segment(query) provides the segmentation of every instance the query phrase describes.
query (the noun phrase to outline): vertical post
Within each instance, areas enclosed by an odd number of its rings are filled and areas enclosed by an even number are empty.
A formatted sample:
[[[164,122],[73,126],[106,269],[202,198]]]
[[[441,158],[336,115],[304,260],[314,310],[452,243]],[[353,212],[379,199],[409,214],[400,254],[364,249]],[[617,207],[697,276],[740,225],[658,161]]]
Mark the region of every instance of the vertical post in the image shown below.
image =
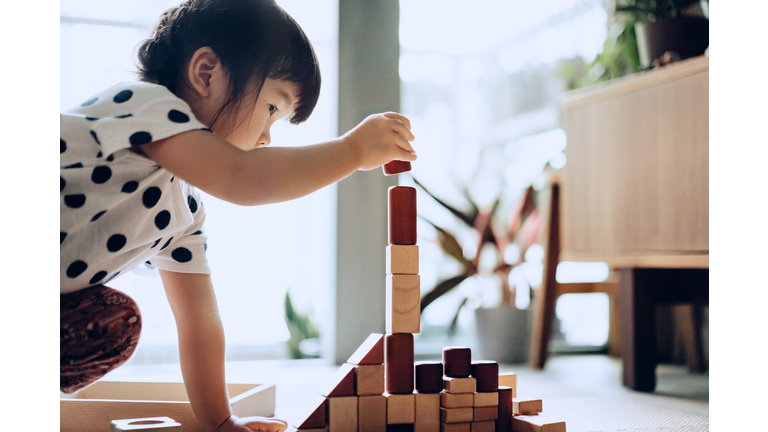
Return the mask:
[[[656,383],[655,369],[657,364],[654,301],[654,296],[660,282],[654,278],[655,273],[662,272],[666,270],[629,268],[621,270],[620,293],[622,332],[621,336],[623,364],[623,381],[624,385],[638,391],[654,391]]]
[[[370,333],[383,333],[385,317],[385,248],[387,244],[387,188],[397,185],[397,177],[385,177],[380,168],[367,172],[357,172],[338,183],[337,194],[336,280],[331,289],[328,318],[323,333],[323,356],[337,364],[343,363]],[[399,61],[399,0],[366,1],[352,0],[339,0],[339,102],[338,132],[343,135],[370,114],[389,111],[399,111],[400,98]]]

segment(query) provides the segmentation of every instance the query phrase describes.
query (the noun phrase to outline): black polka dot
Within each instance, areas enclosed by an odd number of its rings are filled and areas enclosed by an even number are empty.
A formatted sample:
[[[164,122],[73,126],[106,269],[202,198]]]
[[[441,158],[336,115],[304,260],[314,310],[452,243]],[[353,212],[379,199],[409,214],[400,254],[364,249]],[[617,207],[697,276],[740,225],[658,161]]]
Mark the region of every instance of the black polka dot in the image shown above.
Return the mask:
[[[110,154],[106,159],[106,161],[111,162],[114,160],[114,155]]]
[[[66,186],[66,181],[62,178],[64,177],[60,177],[60,192],[62,192]]]
[[[114,96],[113,101],[116,103],[123,103],[131,99],[133,92],[130,90],[123,90],[116,95]]]
[[[203,246],[205,251],[207,252],[207,247],[208,247],[207,243],[204,243]]]
[[[112,280],[120,274],[120,271],[118,271],[107,280],[103,283],[105,284]]]
[[[92,181],[97,184],[102,184],[106,182],[111,178],[112,172],[110,168],[106,166],[98,166],[94,168],[91,177]]]
[[[65,152],[67,148],[66,142],[62,139],[60,137],[60,154]]]
[[[60,243],[61,245],[67,236],[67,233],[63,232],[60,232]]]
[[[91,116],[86,116],[85,119],[89,121],[94,121],[99,120],[99,118]]]
[[[90,222],[93,222],[97,220],[107,212],[108,211],[104,210],[99,212],[93,216]]]
[[[171,254],[172,258],[178,262],[183,263],[188,262],[192,260],[192,253],[188,249],[183,247],[180,247],[173,250]]]
[[[125,118],[132,117],[132,114],[123,114],[125,115],[116,116],[115,118],[121,119]]]
[[[89,106],[98,101],[98,97],[94,97],[86,101],[81,104],[81,107]]]
[[[155,206],[158,202],[160,198],[162,193],[160,188],[154,186],[149,188],[144,191],[142,199],[143,203],[146,208],[151,208]]]
[[[214,132],[209,128],[203,128],[200,130],[206,131],[212,133]]]
[[[162,211],[156,215],[155,220],[154,222],[158,229],[162,230],[166,228],[169,224],[171,216],[170,212],[166,211],[168,210],[164,210]]]
[[[140,131],[135,133],[130,136],[129,140],[131,145],[134,146],[150,143],[152,142],[152,137],[150,133],[144,131]]]
[[[82,163],[78,163],[80,162],[63,167],[65,168],[63,169],[68,169],[81,168],[83,167]]]
[[[138,187],[139,185],[137,181],[127,181],[123,186],[121,190],[121,192],[130,193],[134,192]]]
[[[202,234],[202,230],[199,230],[195,232],[191,235],[198,235]]]
[[[172,176],[170,180],[170,182],[174,182],[173,181],[175,177],[176,176]]]
[[[111,252],[117,252],[125,246],[126,242],[126,237],[121,234],[114,234],[108,239],[107,244],[107,249]]]
[[[173,239],[173,237],[172,237],[161,247],[160,251],[161,249],[161,251],[168,247],[171,242]]]
[[[82,274],[87,268],[87,264],[84,261],[78,260],[71,263],[67,269],[66,273],[69,278],[75,278]]]
[[[100,151],[98,152],[96,157],[99,158],[103,157],[102,156],[102,152]]]
[[[89,282],[90,284],[94,284],[100,281],[109,274],[105,271],[100,271],[94,275]]]
[[[64,201],[67,206],[71,208],[79,208],[83,206],[86,200],[86,196],[82,194],[75,194],[71,195],[64,195]]]
[[[194,213],[197,211],[198,207],[197,203],[193,196],[189,195],[188,198],[188,205],[191,212]]]
[[[160,242],[162,239],[162,237],[155,241],[155,243],[150,247],[152,248],[156,247]]]
[[[97,144],[101,145],[101,144],[96,134],[92,129],[90,132],[90,134],[96,142]]]
[[[150,261],[148,260],[144,262],[146,263],[145,264],[152,266],[150,265],[152,265]]]
[[[173,109],[168,113],[168,119],[176,123],[185,123],[189,122],[190,119],[188,115],[180,111]]]

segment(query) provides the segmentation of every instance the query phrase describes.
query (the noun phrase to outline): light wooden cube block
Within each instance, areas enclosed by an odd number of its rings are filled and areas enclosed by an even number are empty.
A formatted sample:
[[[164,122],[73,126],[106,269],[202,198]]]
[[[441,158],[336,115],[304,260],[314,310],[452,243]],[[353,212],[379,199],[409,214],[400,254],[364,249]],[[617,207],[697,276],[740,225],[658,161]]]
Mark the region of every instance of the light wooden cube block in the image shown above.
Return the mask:
[[[385,324],[387,333],[406,333],[415,334],[420,332],[420,279],[419,275],[386,275],[386,311]]]
[[[507,386],[512,388],[512,396],[513,398],[517,397],[516,382],[516,373],[512,372],[499,373],[499,386]]]
[[[473,407],[478,407],[499,406],[499,396],[498,392],[476,392],[473,396]]]
[[[332,397],[328,398],[328,420],[329,432],[357,432],[358,428],[358,396],[346,396],[344,397]]]
[[[415,421],[415,394],[385,394],[387,402],[387,424],[413,424]]]
[[[384,392],[384,364],[378,365],[354,365],[355,375],[355,387],[356,395],[360,396],[375,395],[382,395]]]
[[[150,417],[148,418],[125,419],[113,420],[110,425],[110,432],[146,431],[157,432],[182,432],[181,424],[168,417]]]
[[[390,245],[386,247],[386,274],[393,275],[415,275],[419,274],[419,258],[417,245]]]
[[[512,431],[519,432],[566,432],[566,425],[564,421],[553,420],[553,419],[540,415],[522,415],[512,417]]]
[[[528,415],[537,414],[543,412],[543,405],[541,399],[513,399],[513,415]]]
[[[440,393],[441,401],[441,407],[450,408],[464,408],[473,406],[474,398],[474,393],[449,393],[444,391]]]
[[[471,432],[471,423],[441,423],[441,432]]]
[[[473,421],[478,422],[496,420],[498,417],[498,407],[475,407],[474,410],[474,417]]]
[[[471,423],[471,432],[496,432],[496,421],[483,421],[481,422],[475,422]]]
[[[474,394],[476,391],[476,379],[471,377],[465,378],[443,377],[444,387],[444,391],[451,393],[469,393]]]
[[[440,407],[441,422],[446,423],[468,423],[473,421],[474,416],[474,412],[473,408],[444,408]]]
[[[361,431],[382,432],[386,432],[387,420],[386,416],[387,410],[387,400],[382,394],[373,396],[361,396],[358,400],[358,429]]]
[[[436,393],[419,393],[414,395],[416,408],[415,415],[414,432],[438,432],[440,428],[440,394]]]

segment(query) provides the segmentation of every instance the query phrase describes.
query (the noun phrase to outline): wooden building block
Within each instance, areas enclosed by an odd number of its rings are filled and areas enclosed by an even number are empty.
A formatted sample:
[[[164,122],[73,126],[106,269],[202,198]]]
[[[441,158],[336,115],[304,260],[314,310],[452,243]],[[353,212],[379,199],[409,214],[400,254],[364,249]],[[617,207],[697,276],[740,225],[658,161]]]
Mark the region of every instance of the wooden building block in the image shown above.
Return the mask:
[[[444,390],[449,393],[476,393],[476,382],[475,378],[470,377],[466,378],[443,377]]]
[[[385,296],[386,306],[385,326],[387,333],[408,333],[412,334],[420,332],[420,275],[386,275],[386,292]]]
[[[412,424],[392,424],[386,426],[386,431],[389,432],[414,432],[414,425]],[[359,432],[363,432],[362,428]]]
[[[384,173],[384,175],[389,176],[409,171],[412,169],[410,161],[406,161],[392,160],[392,161],[382,166]]]
[[[387,420],[386,416],[387,408],[387,400],[382,394],[373,396],[360,396],[358,399],[358,429],[361,431],[382,432],[386,432]]]
[[[441,407],[440,410],[441,422],[446,423],[467,423],[472,422],[474,417],[474,413],[473,408],[445,408]]]
[[[506,432],[511,430],[511,419],[513,415],[513,392],[511,387],[501,385],[498,390],[499,406],[498,404],[499,414],[496,423],[496,427],[497,431],[504,431]]]
[[[376,365],[355,365],[353,366],[355,373],[355,394],[359,396],[376,395],[382,395],[384,392],[384,377],[385,373],[383,364]]]
[[[398,186],[388,188],[388,243],[391,245],[416,245],[417,233],[416,226],[417,218],[416,211],[417,207],[416,200],[416,189],[412,187]]]
[[[513,415],[528,415],[537,414],[543,412],[543,405],[541,399],[513,399]]]
[[[471,373],[471,350],[467,347],[452,347],[444,347],[442,353],[442,360],[444,367],[444,375],[450,377],[469,377]]]
[[[414,275],[419,273],[419,252],[418,245],[388,245],[386,248],[386,274],[394,275],[401,274],[410,274]]]
[[[415,394],[385,394],[387,402],[387,424],[413,424],[415,421]]]
[[[110,425],[110,432],[146,431],[157,432],[181,432],[182,430],[181,424],[168,417],[149,417],[145,418],[125,419],[113,420]]]
[[[357,432],[358,428],[358,396],[348,396],[346,397],[334,397],[328,398],[328,424],[329,432]]]
[[[496,425],[494,421],[483,421],[479,422],[471,422],[471,432],[496,432]]]
[[[473,408],[474,412],[474,420],[472,420],[476,422],[483,421],[495,421],[498,417],[498,407],[492,406],[494,407],[477,407]]]
[[[566,426],[564,421],[560,421],[548,418],[541,415],[530,415],[528,416],[522,415],[520,416],[513,416],[511,423],[511,430],[517,432],[566,432]]]
[[[413,335],[405,333],[403,334],[387,334],[385,337],[385,392],[392,394],[412,394],[414,389],[414,350]]]
[[[509,386],[512,390],[512,396],[513,398],[517,397],[516,384],[516,373],[512,372],[505,373],[500,373],[499,378],[499,386]]]
[[[442,379],[443,373],[443,365],[439,362],[419,362],[415,364],[415,383],[416,391],[420,393],[438,393],[442,391],[443,387],[443,383]]]
[[[359,365],[384,364],[384,359],[383,334],[372,333],[359,347],[350,357],[347,361],[348,364]]]
[[[441,432],[471,432],[471,423],[441,423]]]
[[[313,399],[307,411],[299,418],[294,421],[293,424],[297,429],[304,429],[325,428],[327,424],[327,402],[325,397],[318,395],[313,398]]]
[[[328,428],[313,428],[311,429],[295,429],[299,432],[328,432]],[[292,429],[288,428],[287,430],[289,431]]]
[[[440,393],[441,401],[441,407],[450,408],[462,408],[473,407],[474,397],[474,393],[449,393],[444,391]]]
[[[415,415],[414,432],[438,432],[440,428],[440,393],[418,393],[414,395],[415,399]]]
[[[333,376],[331,380],[321,392],[321,394],[326,397],[330,397],[355,396],[355,389],[354,366],[350,364],[343,364]]]
[[[477,392],[492,392],[497,390],[499,385],[499,364],[495,361],[476,361],[471,363],[471,376],[476,379],[477,387]]]
[[[497,390],[493,392],[478,392],[474,393],[473,407],[478,407],[499,406],[499,395]]]

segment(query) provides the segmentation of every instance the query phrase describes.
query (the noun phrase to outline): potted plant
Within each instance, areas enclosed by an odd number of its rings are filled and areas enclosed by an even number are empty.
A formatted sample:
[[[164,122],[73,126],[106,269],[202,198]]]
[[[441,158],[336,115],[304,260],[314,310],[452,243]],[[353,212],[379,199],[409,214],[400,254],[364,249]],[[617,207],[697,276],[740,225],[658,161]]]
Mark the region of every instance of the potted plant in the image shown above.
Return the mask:
[[[616,14],[628,16],[636,21],[635,26],[639,56],[642,67],[647,67],[667,53],[675,60],[688,58],[704,54],[709,44],[708,0],[617,0]]]
[[[541,230],[542,220],[535,202],[536,191],[530,186],[519,199],[504,212],[500,207],[501,197],[497,198],[490,209],[479,209],[465,189],[464,195],[470,204],[470,211],[464,212],[448,204],[431,193],[424,185],[414,178],[416,185],[443,207],[476,232],[476,244],[470,246],[476,251],[472,259],[465,258],[464,248],[454,234],[421,216],[420,218],[434,227],[437,233],[436,242],[445,253],[462,265],[459,274],[440,281],[423,296],[420,303],[422,311],[437,299],[472,278],[487,277],[497,278],[500,290],[501,304],[496,307],[475,309],[478,348],[480,356],[506,362],[517,363],[527,361],[529,335],[530,309],[517,309],[515,305],[515,287],[509,284],[510,270],[523,263],[525,253],[531,245],[535,244]],[[464,296],[459,305],[448,329],[449,336],[455,331],[460,311],[468,304],[469,297]],[[496,265],[488,270],[480,265],[482,254],[495,254]],[[515,247],[520,253],[510,255],[507,251],[509,247]]]

